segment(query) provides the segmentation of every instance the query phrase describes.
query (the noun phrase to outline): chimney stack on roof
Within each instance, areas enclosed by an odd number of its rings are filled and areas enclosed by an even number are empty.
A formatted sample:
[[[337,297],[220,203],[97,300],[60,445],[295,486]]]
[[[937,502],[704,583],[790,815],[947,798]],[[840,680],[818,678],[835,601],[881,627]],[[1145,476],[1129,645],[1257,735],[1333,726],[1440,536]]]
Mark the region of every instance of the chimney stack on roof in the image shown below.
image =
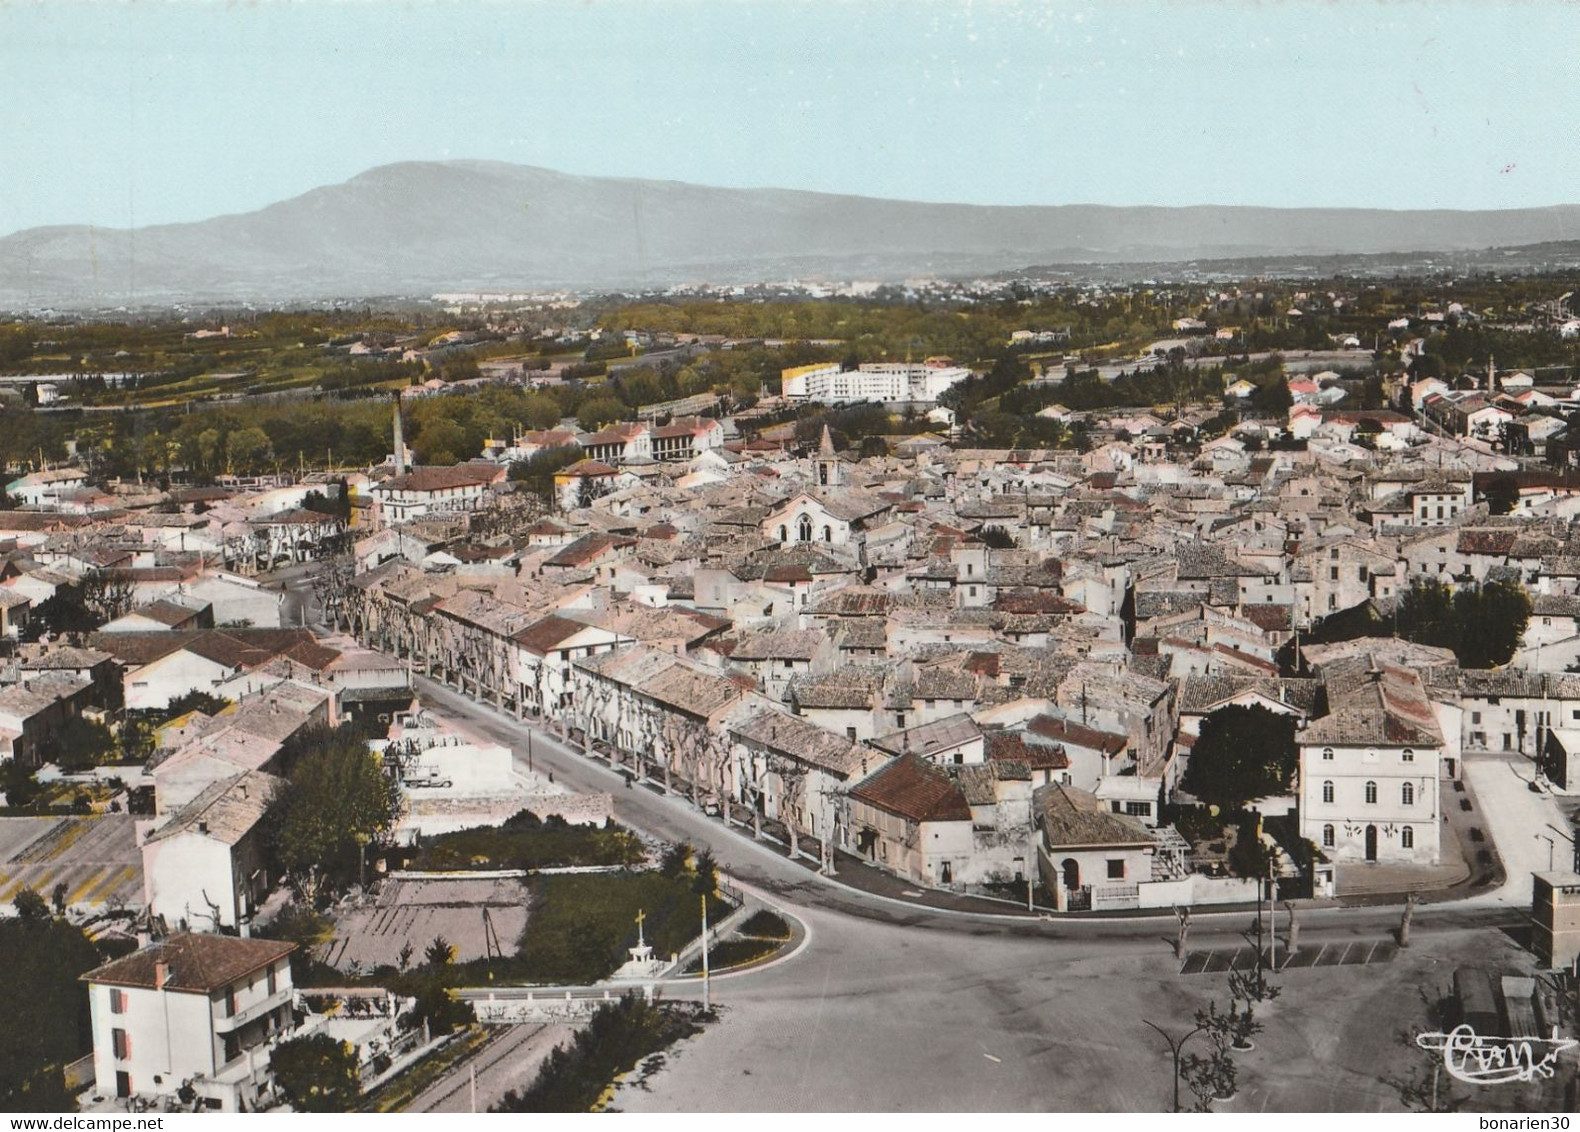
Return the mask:
[[[155,961],[155,990],[162,990],[168,982],[170,977],[170,971],[169,964],[163,961]]]

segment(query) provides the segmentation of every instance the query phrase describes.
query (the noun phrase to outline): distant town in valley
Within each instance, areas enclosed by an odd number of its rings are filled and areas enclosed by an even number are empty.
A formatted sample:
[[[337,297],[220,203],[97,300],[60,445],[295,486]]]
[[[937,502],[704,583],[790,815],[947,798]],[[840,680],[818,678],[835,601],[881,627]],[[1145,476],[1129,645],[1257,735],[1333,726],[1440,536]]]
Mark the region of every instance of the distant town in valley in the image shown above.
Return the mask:
[[[73,311],[19,308],[0,328],[0,901],[0,951],[23,1026],[0,1038],[0,1104],[18,1110],[119,1112],[938,1109],[1569,1112],[1575,1107],[1580,885],[1580,270],[1552,264],[1416,264],[1330,273],[1158,263],[1144,279],[1029,267],[987,275],[672,285],[625,291],[532,290]],[[1478,1080],[1465,1049],[1534,1042],[1530,1071]]]

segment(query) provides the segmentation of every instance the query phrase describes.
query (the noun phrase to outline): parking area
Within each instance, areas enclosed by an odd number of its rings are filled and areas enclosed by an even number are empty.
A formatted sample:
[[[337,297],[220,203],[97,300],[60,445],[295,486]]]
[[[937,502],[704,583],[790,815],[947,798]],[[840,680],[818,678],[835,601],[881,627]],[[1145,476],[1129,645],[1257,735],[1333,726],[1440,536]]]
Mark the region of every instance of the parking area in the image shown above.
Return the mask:
[[[457,963],[488,956],[491,943],[506,955],[513,953],[528,919],[528,890],[518,878],[404,877],[386,880],[375,901],[340,914],[334,937],[325,947],[323,961],[342,970],[370,970],[381,965],[398,966],[402,948],[409,945],[411,964],[421,963],[424,950],[440,935],[454,947]]]
[[[57,886],[65,883],[67,904],[98,909],[110,903],[137,908],[144,902],[143,877],[133,818],[122,813],[76,817],[16,817],[0,819],[0,902],[10,902],[25,885],[50,900]]]
[[[1281,952],[1276,956],[1277,970],[1282,971],[1318,967],[1361,966],[1392,962],[1400,950],[1392,939],[1379,939],[1329,943],[1299,948],[1292,957]],[[1256,962],[1256,948],[1245,946],[1188,952],[1181,969],[1183,975],[1224,973],[1233,970],[1253,969]]]

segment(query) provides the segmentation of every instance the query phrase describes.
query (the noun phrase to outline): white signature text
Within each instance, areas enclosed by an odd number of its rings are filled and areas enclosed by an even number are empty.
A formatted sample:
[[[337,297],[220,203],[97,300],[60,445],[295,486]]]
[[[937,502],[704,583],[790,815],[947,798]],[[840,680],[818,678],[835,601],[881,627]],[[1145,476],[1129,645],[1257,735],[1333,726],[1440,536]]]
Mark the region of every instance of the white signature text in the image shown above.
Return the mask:
[[[1468,1024],[1462,1024],[1447,1032],[1420,1033],[1415,1040],[1423,1050],[1441,1051],[1445,1068],[1452,1077],[1470,1084],[1488,1085],[1553,1078],[1559,1054],[1578,1045],[1576,1040],[1559,1037],[1555,1027],[1551,1038],[1481,1036]]]

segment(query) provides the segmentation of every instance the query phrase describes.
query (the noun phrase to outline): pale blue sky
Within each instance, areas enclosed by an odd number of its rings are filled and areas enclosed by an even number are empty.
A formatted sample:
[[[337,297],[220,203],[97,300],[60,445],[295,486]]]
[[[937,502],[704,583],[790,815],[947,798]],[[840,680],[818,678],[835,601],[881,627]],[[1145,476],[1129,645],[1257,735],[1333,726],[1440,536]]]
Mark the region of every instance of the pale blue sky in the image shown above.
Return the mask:
[[[502,159],[570,171],[979,203],[1238,204],[1490,208],[1570,203],[1580,198],[1580,148],[1573,139],[1574,61],[1580,51],[1580,5],[1544,1],[1522,5],[1385,3],[934,3],[605,0],[546,2],[67,3],[0,0],[0,233],[45,223],[150,224],[252,209],[386,162],[453,157]]]

